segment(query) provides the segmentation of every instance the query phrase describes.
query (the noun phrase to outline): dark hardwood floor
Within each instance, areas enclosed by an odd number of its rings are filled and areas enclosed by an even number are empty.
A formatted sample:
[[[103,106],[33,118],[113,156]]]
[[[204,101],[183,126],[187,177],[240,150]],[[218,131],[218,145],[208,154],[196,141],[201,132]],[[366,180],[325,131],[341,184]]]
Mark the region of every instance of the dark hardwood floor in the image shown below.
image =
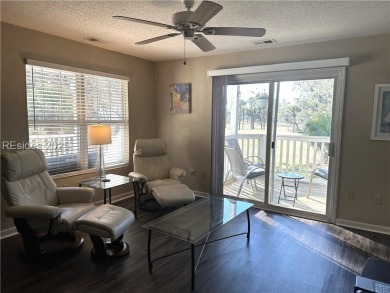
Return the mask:
[[[250,210],[251,216],[251,239],[248,245],[245,236],[240,236],[213,243],[206,247],[196,274],[195,292],[331,292],[353,292],[355,273],[359,273],[365,260],[370,256],[377,256],[385,259],[390,256],[390,236],[353,230],[341,229],[337,231],[337,237],[329,232],[329,228],[324,228],[326,224],[304,220],[268,212],[264,215],[254,208]],[[159,216],[158,212],[141,211],[138,218],[125,235],[125,239],[130,245],[131,255],[115,261],[93,263],[90,258],[91,243],[89,237],[85,234],[85,245],[78,254],[63,259],[40,262],[27,261],[20,258],[17,252],[22,243],[19,235],[1,240],[1,282],[2,292],[191,292],[190,263],[190,253],[186,252],[155,262],[153,273],[149,275],[147,261],[147,231],[141,225]],[[154,257],[178,249],[187,248],[188,244],[154,232],[152,244],[152,253]],[[246,217],[244,213],[215,232],[211,238],[223,237],[246,230]],[[117,204],[132,209],[132,199]]]

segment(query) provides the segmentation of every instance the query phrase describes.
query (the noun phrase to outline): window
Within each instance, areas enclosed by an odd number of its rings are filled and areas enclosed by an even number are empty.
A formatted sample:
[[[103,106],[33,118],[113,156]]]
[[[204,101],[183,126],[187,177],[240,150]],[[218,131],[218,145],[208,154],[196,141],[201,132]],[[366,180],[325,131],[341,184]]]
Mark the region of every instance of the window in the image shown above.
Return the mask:
[[[112,143],[104,146],[105,162],[106,168],[128,164],[129,160],[128,109],[128,79],[107,74],[52,64],[42,63],[38,61],[28,60],[26,67],[27,102],[28,114],[29,142],[31,147],[40,148],[45,154],[48,164],[48,170],[51,175],[60,174],[85,170],[95,167],[98,153],[98,146],[88,146],[87,125],[100,123],[110,125],[112,138]]]

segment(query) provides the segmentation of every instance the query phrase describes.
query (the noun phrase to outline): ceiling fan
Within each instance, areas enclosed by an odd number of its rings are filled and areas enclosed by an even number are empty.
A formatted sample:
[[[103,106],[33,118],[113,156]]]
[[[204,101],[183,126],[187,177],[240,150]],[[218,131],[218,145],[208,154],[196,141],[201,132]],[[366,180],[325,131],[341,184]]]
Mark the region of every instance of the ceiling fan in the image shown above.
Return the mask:
[[[176,33],[172,33],[137,42],[136,45],[142,45],[151,43],[169,38],[175,37],[183,34],[184,38],[190,40],[204,52],[208,52],[217,48],[205,37],[201,34],[208,35],[241,36],[250,37],[261,37],[265,35],[266,31],[264,28],[251,28],[229,27],[205,27],[206,23],[224,8],[221,5],[210,1],[203,1],[195,11],[190,11],[196,0],[183,0],[184,4],[188,11],[181,11],[174,14],[173,13],[172,20],[173,25],[166,24],[140,19],[117,15],[112,18],[162,27],[176,31]]]

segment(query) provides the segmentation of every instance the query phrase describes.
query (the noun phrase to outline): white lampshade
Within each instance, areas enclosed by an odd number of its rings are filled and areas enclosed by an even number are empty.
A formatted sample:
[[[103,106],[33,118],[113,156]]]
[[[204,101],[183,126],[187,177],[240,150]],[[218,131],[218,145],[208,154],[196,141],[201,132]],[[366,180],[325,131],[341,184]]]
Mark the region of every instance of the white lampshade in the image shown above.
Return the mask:
[[[100,145],[111,144],[111,129],[109,125],[102,125],[98,124],[100,125],[88,125],[88,144],[91,145]]]

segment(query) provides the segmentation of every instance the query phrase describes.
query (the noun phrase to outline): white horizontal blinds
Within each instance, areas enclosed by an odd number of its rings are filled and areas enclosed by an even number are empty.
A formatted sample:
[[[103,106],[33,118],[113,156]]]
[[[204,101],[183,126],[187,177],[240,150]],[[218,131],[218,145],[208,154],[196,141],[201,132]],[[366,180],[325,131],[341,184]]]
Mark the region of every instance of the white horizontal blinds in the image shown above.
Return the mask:
[[[89,125],[99,123],[110,125],[111,129],[111,137],[112,143],[104,146],[104,158],[106,167],[128,163],[129,159],[129,151],[128,126],[127,81],[90,75],[84,75],[84,90],[83,94],[84,108],[80,111],[80,115],[85,114],[85,119]],[[98,149],[94,146],[89,146],[90,151]]]
[[[129,160],[128,117],[128,84],[127,80],[88,74],[32,65],[26,65],[26,73],[27,95],[30,144],[43,150],[47,159],[50,174],[59,174],[93,168],[96,163],[98,146],[88,146],[87,135],[87,125],[100,123],[110,125],[112,134],[112,144],[104,146],[105,152],[105,167],[127,164]]]

